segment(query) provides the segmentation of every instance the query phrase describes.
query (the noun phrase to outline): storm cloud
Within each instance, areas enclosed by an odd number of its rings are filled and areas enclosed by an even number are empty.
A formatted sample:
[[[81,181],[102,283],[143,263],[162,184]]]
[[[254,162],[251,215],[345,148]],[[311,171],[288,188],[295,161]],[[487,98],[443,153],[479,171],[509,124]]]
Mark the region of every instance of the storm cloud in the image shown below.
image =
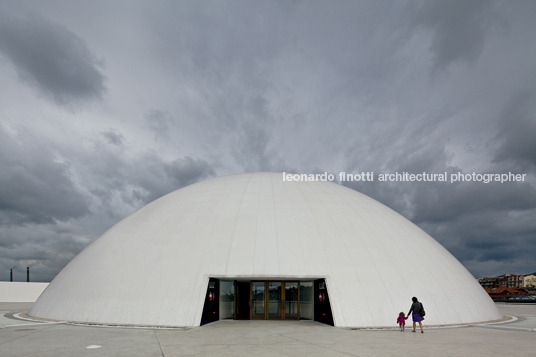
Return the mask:
[[[22,79],[37,89],[40,93],[62,105],[75,101],[94,99],[101,99],[105,91],[104,80],[105,78],[101,70],[103,63],[90,50],[85,42],[73,32],[63,26],[50,22],[33,12],[22,18],[10,17],[0,14],[0,52],[10,60]]]
[[[536,170],[536,121],[535,117],[536,109],[536,91],[532,90],[522,90],[513,94],[507,106],[505,107],[500,119],[500,132],[497,137],[500,144],[495,153],[495,161],[501,163],[508,163],[514,167],[532,171]]]
[[[84,198],[76,189],[69,176],[69,165],[59,159],[55,154],[54,149],[30,130],[22,128],[11,135],[0,125],[0,166],[4,169],[0,170],[0,225],[14,225],[28,223],[52,223],[57,220],[64,221],[72,218],[76,218],[88,213],[87,203]]]
[[[423,173],[525,173],[525,182],[490,183],[460,182],[340,182],[391,207],[427,231],[460,260],[475,276],[535,272],[536,247],[536,115],[536,82],[534,42],[536,4],[526,1],[370,1],[236,1],[180,2],[106,1],[66,4],[60,1],[16,1],[0,3],[0,271],[31,265],[35,279],[50,280],[76,254],[115,223],[151,201],[174,190],[210,177],[249,171],[326,172]]]
[[[422,2],[415,12],[415,20],[417,24],[427,27],[430,31],[431,39],[430,50],[433,54],[434,66],[440,68],[444,68],[457,61],[474,62],[482,52],[485,45],[486,33],[497,19],[491,10],[492,2],[483,0],[468,1],[460,0],[444,1],[436,0]]]

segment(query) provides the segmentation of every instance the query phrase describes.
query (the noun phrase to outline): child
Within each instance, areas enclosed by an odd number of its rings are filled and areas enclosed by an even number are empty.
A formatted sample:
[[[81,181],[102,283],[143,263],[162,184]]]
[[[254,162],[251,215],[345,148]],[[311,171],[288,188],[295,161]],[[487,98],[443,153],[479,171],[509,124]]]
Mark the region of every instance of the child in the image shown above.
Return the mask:
[[[399,325],[402,333],[403,332],[405,331],[405,320],[409,318],[405,316],[404,312],[400,312],[398,318],[397,317],[397,322]]]

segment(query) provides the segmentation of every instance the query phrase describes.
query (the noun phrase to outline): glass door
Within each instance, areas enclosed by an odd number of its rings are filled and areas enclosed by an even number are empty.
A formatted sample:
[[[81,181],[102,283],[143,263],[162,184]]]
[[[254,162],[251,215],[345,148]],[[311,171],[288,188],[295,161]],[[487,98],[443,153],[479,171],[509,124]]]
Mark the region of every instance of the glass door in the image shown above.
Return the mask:
[[[298,319],[299,315],[299,282],[285,282],[285,294],[284,298],[285,302],[285,319]]]
[[[268,319],[281,319],[281,310],[282,284],[279,280],[279,282],[268,282]]]
[[[300,281],[300,285],[299,290],[300,288],[299,297],[300,302],[299,305],[299,313],[300,319],[304,319],[313,320],[314,318],[314,308],[313,295],[314,297],[313,281]]]
[[[250,302],[249,306],[251,319],[287,319],[291,320],[308,319],[313,319],[313,281],[250,281]]]
[[[251,319],[265,319],[265,282],[257,282],[253,281],[251,284]]]

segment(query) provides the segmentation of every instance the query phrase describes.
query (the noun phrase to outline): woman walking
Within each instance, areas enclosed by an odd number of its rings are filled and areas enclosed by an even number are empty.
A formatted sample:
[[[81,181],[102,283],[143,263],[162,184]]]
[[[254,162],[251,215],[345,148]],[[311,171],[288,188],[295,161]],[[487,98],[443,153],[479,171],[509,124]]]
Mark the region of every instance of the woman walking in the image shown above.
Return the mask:
[[[411,314],[413,321],[413,331],[411,332],[416,332],[416,323],[418,322],[420,327],[421,333],[424,333],[422,323],[423,319],[424,320],[423,316],[421,316],[422,305],[415,296],[412,299],[413,302],[410,309],[408,313],[408,317]]]

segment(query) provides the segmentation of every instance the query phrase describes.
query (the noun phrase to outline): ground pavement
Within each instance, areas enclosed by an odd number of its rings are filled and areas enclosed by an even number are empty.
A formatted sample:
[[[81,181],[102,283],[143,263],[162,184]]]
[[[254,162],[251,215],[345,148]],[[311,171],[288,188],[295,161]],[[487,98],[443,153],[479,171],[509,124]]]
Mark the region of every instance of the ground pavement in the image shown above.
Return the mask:
[[[97,327],[69,324],[64,322],[44,323],[18,319],[19,313],[29,311],[31,303],[0,303],[0,356],[209,356],[396,356],[412,354],[412,356],[536,356],[536,304],[511,305],[498,304],[499,310],[506,315],[515,316],[508,323],[475,325],[451,328],[425,328],[425,334],[411,332],[411,327],[401,334],[398,329],[386,330],[356,330],[333,327],[310,321],[220,321],[200,327],[187,329],[159,329],[137,328]]]

